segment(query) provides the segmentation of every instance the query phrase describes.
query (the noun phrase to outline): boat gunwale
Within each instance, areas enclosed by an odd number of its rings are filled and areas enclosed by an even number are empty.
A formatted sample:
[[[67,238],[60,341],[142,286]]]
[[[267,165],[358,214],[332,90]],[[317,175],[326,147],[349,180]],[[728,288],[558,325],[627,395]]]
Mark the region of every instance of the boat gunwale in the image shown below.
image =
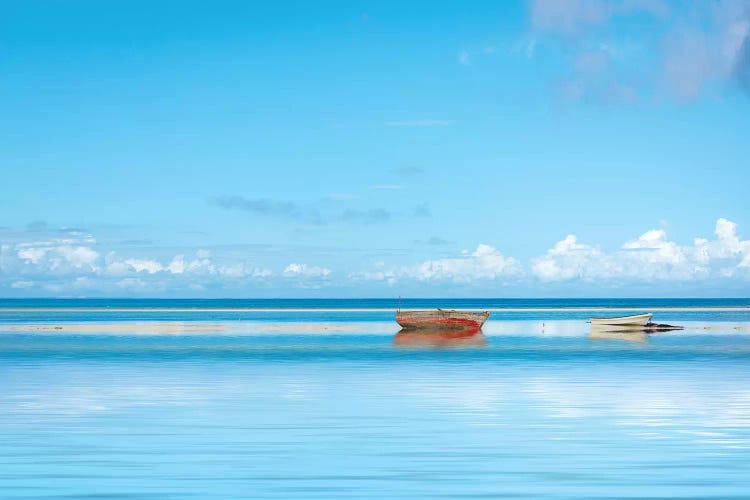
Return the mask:
[[[645,317],[650,319],[653,315],[653,313],[642,313],[644,314],[632,315],[623,316],[601,317],[591,317],[590,319],[591,321],[600,320],[623,320],[631,318],[641,318]]]

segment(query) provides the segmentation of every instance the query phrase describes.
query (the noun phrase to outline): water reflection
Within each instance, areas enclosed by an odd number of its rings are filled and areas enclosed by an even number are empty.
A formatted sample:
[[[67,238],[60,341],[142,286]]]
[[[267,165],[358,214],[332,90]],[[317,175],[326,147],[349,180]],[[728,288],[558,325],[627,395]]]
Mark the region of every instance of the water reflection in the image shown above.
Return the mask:
[[[621,498],[748,498],[750,470],[750,336],[742,332],[689,332],[650,339],[651,345],[600,342],[645,342],[650,335],[639,331],[591,331],[584,321],[493,321],[482,331],[397,332],[391,321],[351,323],[346,315],[341,321],[231,324],[221,333],[185,335],[101,335],[97,333],[0,333],[0,489],[2,498],[81,498],[91,491],[102,497],[233,497],[241,485],[256,498],[306,498],[355,497],[405,499],[418,498],[613,498],[613,491]]]
[[[417,332],[409,330],[401,330],[394,337],[393,342],[394,346],[400,347],[434,349],[478,348],[487,347],[487,339],[479,328],[467,330],[459,330],[437,329],[421,330]]]
[[[648,336],[642,327],[634,326],[600,325],[592,324],[588,339],[595,340],[607,340],[624,341],[638,343],[648,343]]]

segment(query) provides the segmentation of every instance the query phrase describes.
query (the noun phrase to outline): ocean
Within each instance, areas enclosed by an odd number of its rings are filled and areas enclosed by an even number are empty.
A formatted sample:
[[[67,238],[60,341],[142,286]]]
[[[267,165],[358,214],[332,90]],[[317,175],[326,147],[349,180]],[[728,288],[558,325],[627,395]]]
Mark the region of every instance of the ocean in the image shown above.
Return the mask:
[[[15,300],[0,299],[0,498],[538,498],[561,499],[690,498],[713,499],[750,498],[750,299],[425,299],[400,301],[403,308],[451,307],[492,311],[483,334],[469,338],[448,335],[427,340],[401,334],[393,316],[398,300],[378,299],[276,300]],[[591,336],[589,316],[620,315],[651,311],[656,322],[683,325],[686,330],[648,335]]]

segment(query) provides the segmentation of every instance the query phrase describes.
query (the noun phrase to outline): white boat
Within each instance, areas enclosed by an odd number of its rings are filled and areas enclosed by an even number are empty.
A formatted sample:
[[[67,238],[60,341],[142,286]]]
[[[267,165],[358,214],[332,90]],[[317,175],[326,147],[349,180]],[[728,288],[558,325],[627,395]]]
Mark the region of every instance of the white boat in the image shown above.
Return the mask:
[[[599,318],[592,317],[591,322],[592,326],[606,326],[629,327],[645,327],[652,317],[652,313],[649,313],[636,315],[615,317],[597,317]]]

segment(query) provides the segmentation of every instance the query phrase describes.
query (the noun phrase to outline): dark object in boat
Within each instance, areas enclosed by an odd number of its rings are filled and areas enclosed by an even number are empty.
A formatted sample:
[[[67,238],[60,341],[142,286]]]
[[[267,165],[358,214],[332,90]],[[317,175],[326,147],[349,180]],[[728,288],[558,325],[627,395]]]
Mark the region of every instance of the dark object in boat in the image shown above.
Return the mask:
[[[649,322],[645,325],[644,330],[645,332],[650,333],[670,331],[679,330],[683,330],[685,327],[666,324],[661,324]]]

